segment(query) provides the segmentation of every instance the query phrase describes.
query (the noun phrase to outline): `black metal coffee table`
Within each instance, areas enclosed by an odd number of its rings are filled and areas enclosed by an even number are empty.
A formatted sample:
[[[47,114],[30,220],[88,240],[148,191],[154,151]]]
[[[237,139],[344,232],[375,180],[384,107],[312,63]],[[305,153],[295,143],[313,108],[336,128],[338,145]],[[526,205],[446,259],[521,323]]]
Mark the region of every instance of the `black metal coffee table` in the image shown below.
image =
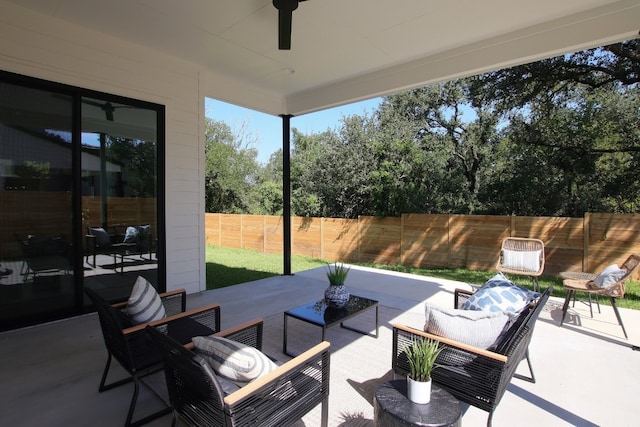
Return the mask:
[[[324,341],[327,329],[338,324],[343,328],[351,330],[365,335],[369,335],[378,338],[379,309],[378,305],[378,301],[362,297],[351,295],[347,305],[343,308],[339,309],[328,307],[324,301],[324,299],[287,310],[284,314],[283,345],[283,353],[293,357],[295,356],[287,351],[288,319],[291,317],[321,327],[322,331],[322,336],[321,340]],[[360,314],[375,307],[375,334],[345,325],[344,322],[350,318]]]

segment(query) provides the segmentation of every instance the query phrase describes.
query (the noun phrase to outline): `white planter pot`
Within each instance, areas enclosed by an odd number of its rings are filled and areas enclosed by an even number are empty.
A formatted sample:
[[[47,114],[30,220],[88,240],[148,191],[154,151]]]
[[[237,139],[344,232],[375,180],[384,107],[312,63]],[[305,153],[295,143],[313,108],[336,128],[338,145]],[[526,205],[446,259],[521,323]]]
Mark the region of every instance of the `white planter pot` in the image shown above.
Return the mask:
[[[420,404],[425,404],[430,402],[431,388],[431,381],[426,382],[422,382],[416,381],[412,379],[407,376],[407,392],[409,400],[415,403]]]

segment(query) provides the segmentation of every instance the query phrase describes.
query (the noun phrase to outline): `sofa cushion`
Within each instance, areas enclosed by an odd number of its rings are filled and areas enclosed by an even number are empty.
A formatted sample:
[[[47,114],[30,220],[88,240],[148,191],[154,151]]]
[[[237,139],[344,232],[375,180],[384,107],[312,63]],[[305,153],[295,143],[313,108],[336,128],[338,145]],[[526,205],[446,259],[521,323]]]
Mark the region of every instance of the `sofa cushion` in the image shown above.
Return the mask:
[[[164,318],[166,314],[162,301],[154,287],[142,276],[138,276],[128,300],[126,311],[129,316],[135,324],[139,324],[146,323]]]
[[[516,313],[540,296],[539,292],[534,292],[516,285],[505,277],[501,272],[488,280],[488,281],[462,304],[461,308],[465,310],[493,311],[500,312],[507,311]]]
[[[90,234],[95,237],[95,241],[96,245],[101,246],[108,246],[112,243],[109,235],[104,228],[100,227],[89,227]]]
[[[128,226],[125,232],[125,236],[123,242],[126,243],[136,243],[138,240],[140,233],[137,227]]]
[[[424,331],[430,333],[480,348],[487,349],[495,342],[503,330],[505,326],[514,315],[507,312],[481,311],[446,308],[428,303],[425,303],[425,322]]]
[[[600,288],[607,287],[617,282],[621,279],[627,274],[627,270],[619,268],[617,264],[613,264],[608,266],[593,279],[593,283]]]
[[[255,348],[226,338],[211,336],[199,336],[191,338],[195,347],[194,351],[204,358],[209,364],[217,375],[228,378],[241,387],[277,368],[276,364],[264,354]]]

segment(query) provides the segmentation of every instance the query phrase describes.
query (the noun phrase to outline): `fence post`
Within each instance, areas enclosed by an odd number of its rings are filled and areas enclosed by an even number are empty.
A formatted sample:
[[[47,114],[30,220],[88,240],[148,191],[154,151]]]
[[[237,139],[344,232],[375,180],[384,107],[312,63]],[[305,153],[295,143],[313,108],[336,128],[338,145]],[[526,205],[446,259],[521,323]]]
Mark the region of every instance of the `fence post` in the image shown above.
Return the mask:
[[[320,221],[320,259],[324,259],[324,229],[323,224],[324,226],[325,218],[321,216]]]
[[[221,247],[222,245],[222,239],[221,224],[221,220],[222,214],[218,213],[217,215],[218,221],[218,246]]]
[[[262,234],[263,234],[262,245],[262,252],[265,253],[267,249],[267,217],[266,215],[262,215],[263,219],[262,223],[263,227]]]
[[[404,224],[405,214],[401,214],[401,219],[400,217],[401,222],[400,227],[401,227],[400,232],[400,242],[399,246],[400,252],[400,264],[404,266],[404,249],[403,251],[404,244],[403,246],[404,238]]]
[[[447,214],[447,268],[451,268],[451,240],[450,229],[451,227],[450,222],[451,218],[451,214]]]
[[[361,217],[360,214],[357,218],[357,226],[356,230],[357,234],[357,258],[358,262],[361,262]]]
[[[582,271],[590,271],[588,262],[589,256],[589,246],[590,224],[590,220],[591,214],[586,211],[583,220],[583,254],[582,267]]]

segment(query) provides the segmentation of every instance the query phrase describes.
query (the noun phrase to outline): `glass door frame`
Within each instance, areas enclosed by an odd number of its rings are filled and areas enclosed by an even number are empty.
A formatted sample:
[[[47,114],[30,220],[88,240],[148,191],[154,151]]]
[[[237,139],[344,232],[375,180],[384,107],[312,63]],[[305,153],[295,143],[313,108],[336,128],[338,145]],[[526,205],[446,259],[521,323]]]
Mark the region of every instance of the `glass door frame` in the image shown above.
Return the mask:
[[[165,241],[166,237],[165,194],[165,123],[165,106],[163,105],[50,81],[31,77],[0,70],[0,82],[27,88],[53,92],[72,97],[73,101],[72,116],[72,225],[73,233],[71,238],[74,249],[73,266],[74,276],[75,305],[72,309],[52,312],[47,311],[26,319],[21,324],[20,319],[0,329],[5,330],[63,318],[87,312],[84,295],[84,237],[87,230],[83,230],[82,209],[82,98],[95,98],[114,103],[127,104],[136,107],[156,111],[156,207],[157,237],[156,241],[158,292],[166,291],[166,256]]]

